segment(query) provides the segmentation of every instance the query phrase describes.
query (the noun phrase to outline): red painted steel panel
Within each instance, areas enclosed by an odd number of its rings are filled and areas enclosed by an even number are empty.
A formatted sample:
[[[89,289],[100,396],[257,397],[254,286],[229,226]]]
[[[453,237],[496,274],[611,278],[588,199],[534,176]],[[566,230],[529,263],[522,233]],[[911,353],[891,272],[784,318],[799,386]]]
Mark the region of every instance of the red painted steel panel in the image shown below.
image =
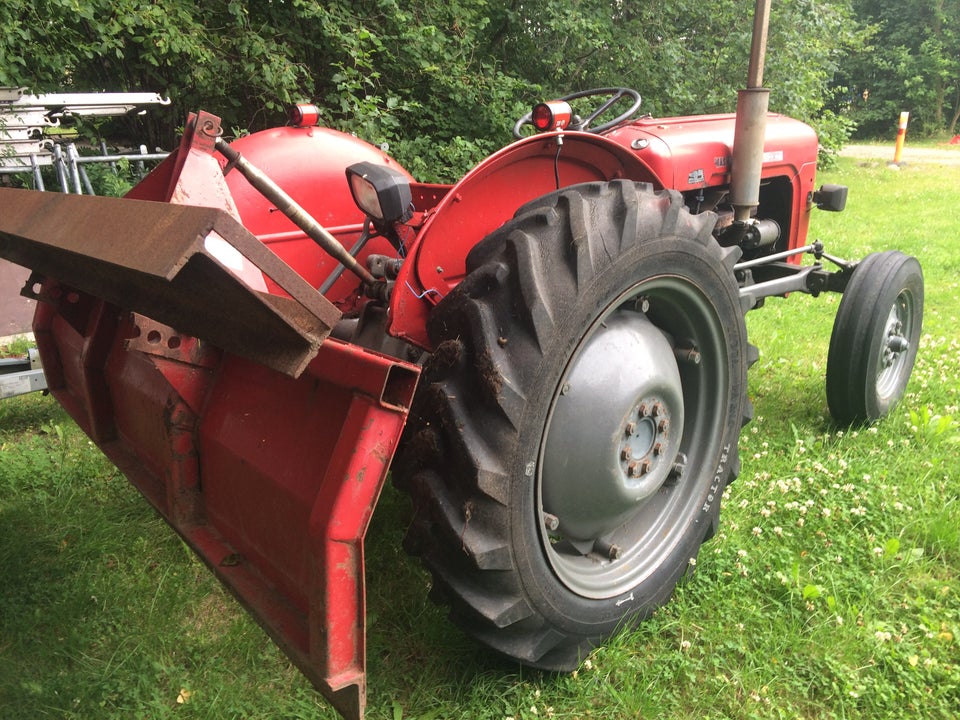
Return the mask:
[[[298,379],[214,349],[199,352],[192,338],[182,336],[178,347],[148,352],[129,348],[137,317],[81,295],[77,306],[86,309],[68,322],[47,303],[37,315],[35,326],[44,366],[49,368],[52,392],[111,459],[251,611],[258,621],[346,718],[360,718],[365,702],[365,659],[363,539],[400,437],[419,374],[419,368],[336,340],[328,340]]]

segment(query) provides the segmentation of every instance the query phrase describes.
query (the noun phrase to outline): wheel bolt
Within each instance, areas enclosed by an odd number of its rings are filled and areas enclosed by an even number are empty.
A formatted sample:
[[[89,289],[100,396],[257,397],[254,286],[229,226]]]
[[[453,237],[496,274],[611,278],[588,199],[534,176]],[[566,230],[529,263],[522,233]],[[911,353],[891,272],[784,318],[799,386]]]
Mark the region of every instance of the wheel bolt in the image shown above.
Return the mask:
[[[621,451],[621,460],[628,461],[632,459],[632,453],[629,447],[624,447]]]
[[[631,436],[635,434],[637,429],[637,423],[631,421],[626,424],[625,429],[625,433],[627,436]]]
[[[909,347],[909,341],[899,335],[892,335],[888,341],[887,346],[892,352],[897,353],[906,351]]]
[[[597,539],[594,544],[593,549],[596,553],[610,560],[618,560],[622,555],[622,549],[618,545],[607,542],[601,539]]]
[[[659,432],[666,432],[669,426],[669,423],[667,419],[661,419],[658,424],[657,428]]]
[[[654,444],[652,449],[654,454],[658,456],[662,454],[663,450],[663,445],[660,441]]]

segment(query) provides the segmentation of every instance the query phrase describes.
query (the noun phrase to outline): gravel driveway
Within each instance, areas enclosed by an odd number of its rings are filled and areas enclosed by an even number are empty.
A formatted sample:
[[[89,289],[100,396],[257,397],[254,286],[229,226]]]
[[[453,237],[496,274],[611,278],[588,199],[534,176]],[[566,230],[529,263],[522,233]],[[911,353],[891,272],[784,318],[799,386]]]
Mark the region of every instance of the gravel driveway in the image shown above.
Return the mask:
[[[901,157],[901,164],[931,164],[960,165],[960,145],[944,145],[937,147],[911,147],[909,141],[905,144]],[[844,157],[848,157],[875,160],[892,163],[895,149],[892,141],[889,146],[881,145],[847,145],[838,153]]]

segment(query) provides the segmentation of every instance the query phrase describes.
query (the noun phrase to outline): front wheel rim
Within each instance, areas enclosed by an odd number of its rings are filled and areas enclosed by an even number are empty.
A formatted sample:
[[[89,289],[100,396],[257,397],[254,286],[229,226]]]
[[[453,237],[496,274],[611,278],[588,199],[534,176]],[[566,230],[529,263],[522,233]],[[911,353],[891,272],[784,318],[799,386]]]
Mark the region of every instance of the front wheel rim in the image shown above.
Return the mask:
[[[891,308],[885,323],[882,340],[877,359],[876,391],[879,398],[884,399],[894,396],[899,390],[903,379],[910,369],[910,341],[914,333],[915,300],[911,292],[904,290],[898,295]]]
[[[664,559],[690,538],[694,520],[707,505],[705,495],[715,490],[721,472],[713,473],[722,440],[731,384],[727,342],[716,310],[701,288],[683,277],[663,276],[637,283],[610,303],[594,322],[574,350],[554,393],[540,446],[536,486],[541,546],[554,574],[571,591],[590,600],[624,596],[665,563]],[[598,423],[612,440],[603,442],[597,464],[606,469],[606,477],[583,477],[581,511],[573,501],[559,502],[556,497],[572,493],[562,485],[575,482],[556,469],[563,467],[573,441],[559,405],[569,393],[579,360],[596,350],[596,345],[609,339],[604,329],[623,314],[642,312],[647,326],[637,322],[632,334],[647,346],[648,355],[665,367],[663,381],[641,382],[631,388],[636,396],[610,404],[612,409],[583,417],[583,423]],[[611,485],[618,488],[604,497],[620,498],[621,507],[596,513],[591,502],[594,489],[608,490]],[[634,493],[619,493],[621,484],[643,486]],[[701,538],[697,538],[688,555],[692,558]],[[613,353],[610,364],[617,366],[618,358]]]

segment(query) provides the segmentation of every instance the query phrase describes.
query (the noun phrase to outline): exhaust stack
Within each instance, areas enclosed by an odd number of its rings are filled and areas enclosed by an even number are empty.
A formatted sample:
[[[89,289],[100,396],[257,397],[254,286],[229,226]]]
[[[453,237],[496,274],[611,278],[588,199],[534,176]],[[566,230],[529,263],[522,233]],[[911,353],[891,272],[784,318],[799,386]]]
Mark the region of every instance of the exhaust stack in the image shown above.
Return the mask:
[[[738,92],[732,163],[731,192],[731,202],[734,208],[734,219],[737,224],[744,224],[750,222],[753,211],[758,206],[769,95],[769,89],[762,87],[771,0],[756,0],[747,87]]]

